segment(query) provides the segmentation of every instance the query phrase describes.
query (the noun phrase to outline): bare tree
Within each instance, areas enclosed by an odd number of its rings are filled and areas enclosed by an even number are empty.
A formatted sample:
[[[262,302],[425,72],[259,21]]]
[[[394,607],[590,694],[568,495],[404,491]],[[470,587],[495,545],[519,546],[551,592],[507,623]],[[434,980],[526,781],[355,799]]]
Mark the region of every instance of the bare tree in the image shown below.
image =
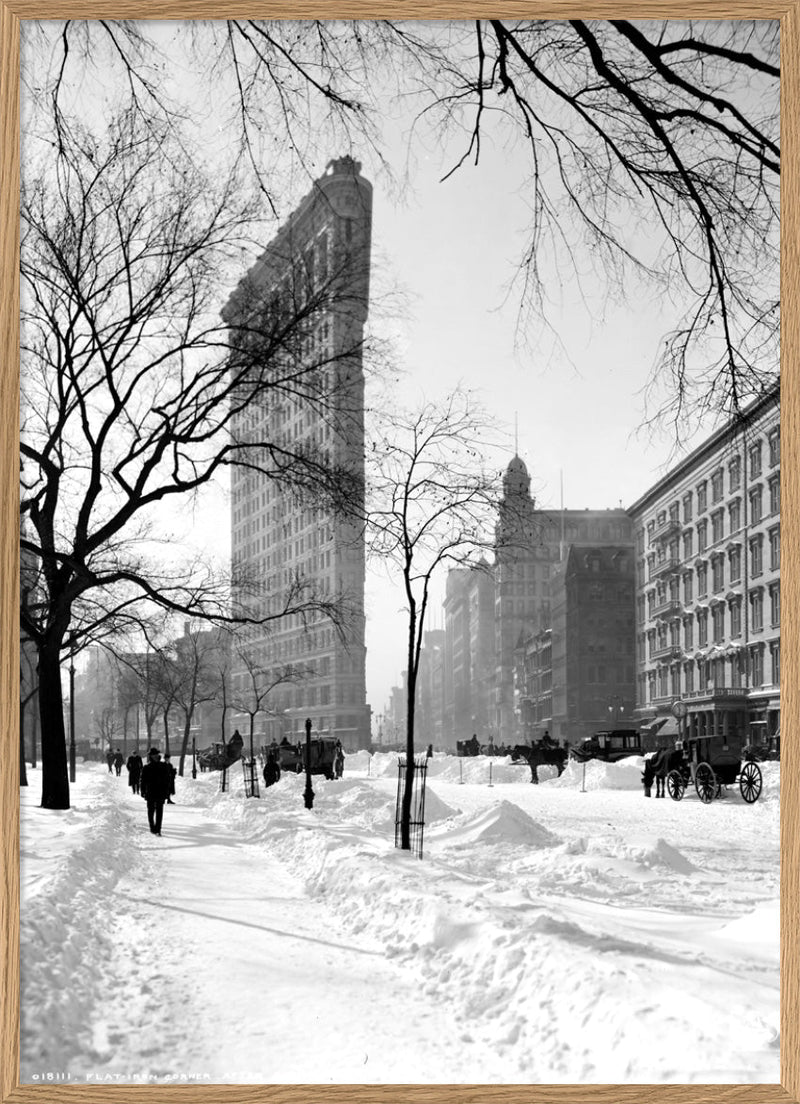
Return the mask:
[[[183,725],[178,772],[182,777],[192,726],[198,706],[217,698],[221,688],[217,679],[217,670],[229,652],[229,641],[225,631],[217,628],[190,631],[188,625],[183,636],[175,641],[173,647],[173,668],[176,674],[174,700],[183,717]],[[223,695],[225,694],[223,674]]]
[[[413,787],[417,682],[427,609],[434,577],[444,568],[456,566],[485,569],[484,552],[492,546],[492,527],[499,495],[498,474],[484,470],[483,459],[495,428],[466,392],[456,390],[445,403],[426,403],[418,411],[394,413],[387,428],[376,433],[371,450],[369,509],[370,554],[401,572],[408,612],[407,653],[406,770],[401,817],[401,848],[410,849],[410,821]]]
[[[245,312],[231,328],[212,310],[221,277],[252,229],[253,203],[240,189],[235,173],[218,183],[198,176],[169,135],[126,115],[113,119],[102,139],[75,126],[59,131],[59,145],[42,178],[26,182],[22,207],[22,320],[23,400],[21,500],[23,552],[40,570],[36,598],[22,606],[23,630],[37,648],[43,743],[43,806],[69,807],[59,662],[68,634],[73,650],[103,627],[140,617],[142,604],[228,623],[269,620],[313,610],[337,618],[336,601],[318,597],[309,584],[297,579],[265,609],[253,612],[248,581],[197,563],[168,567],[154,560],[148,524],[157,505],[197,493],[228,467],[243,466],[300,494],[341,506],[363,487],[324,452],[266,436],[269,426],[242,436],[231,432],[238,411],[294,395],[325,418],[334,381],[322,370],[335,356],[326,349],[309,357],[306,337],[320,310],[341,309],[342,273],[334,264],[311,285],[299,271],[294,286],[257,317]],[[335,358],[352,356],[351,348],[336,350]]]
[[[234,685],[231,692],[231,708],[245,714],[249,721],[249,744],[251,760],[254,755],[254,739],[255,719],[258,714],[267,711],[266,704],[269,694],[279,686],[300,683],[315,674],[311,666],[290,664],[275,667],[262,663],[254,651],[245,646],[237,646],[235,650],[241,669],[238,675],[241,685]]]
[[[369,149],[384,168],[379,120],[398,103],[417,114],[408,156],[415,158],[414,135],[456,149],[447,177],[512,142],[528,149],[530,232],[520,264],[523,333],[546,317],[557,283],[580,286],[595,276],[611,294],[630,295],[644,279],[665,299],[674,299],[678,322],[662,341],[653,369],[651,393],[656,412],[680,425],[689,414],[737,411],[775,383],[778,339],[779,25],[777,20],[568,21],[488,19],[471,22],[321,21],[233,20],[194,25],[187,64],[206,66],[213,88],[231,90],[227,131],[239,135],[239,154],[249,163],[271,208],[278,210],[281,180],[264,151],[277,149],[313,179],[321,132],[332,145],[353,144]],[[52,97],[65,99],[70,59],[116,66],[133,110],[148,118],[171,119],[178,109],[149,78],[144,61],[158,49],[140,25],[100,23],[92,32],[83,24],[69,24],[52,48]]]

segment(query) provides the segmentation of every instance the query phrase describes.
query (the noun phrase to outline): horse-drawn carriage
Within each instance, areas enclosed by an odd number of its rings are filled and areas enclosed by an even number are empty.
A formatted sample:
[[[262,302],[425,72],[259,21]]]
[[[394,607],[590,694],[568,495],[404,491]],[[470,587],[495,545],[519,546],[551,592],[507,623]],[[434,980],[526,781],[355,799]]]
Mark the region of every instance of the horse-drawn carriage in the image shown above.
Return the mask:
[[[621,759],[642,754],[642,748],[639,733],[634,730],[600,730],[591,736],[584,738],[581,742],[570,749],[570,756],[579,762],[584,762],[594,759],[598,759],[608,762],[616,762]]]
[[[726,750],[722,735],[700,737],[691,737],[684,741],[682,747],[671,754],[666,775],[666,791],[673,800],[680,801],[689,787],[693,785],[698,796],[703,803],[710,803],[722,794],[722,788],[738,783],[742,797],[749,805],[759,799],[764,781],[759,766],[751,757]]]
[[[208,748],[197,751],[197,760],[202,770],[224,770],[242,757],[243,739],[237,729],[227,743],[215,743]]]

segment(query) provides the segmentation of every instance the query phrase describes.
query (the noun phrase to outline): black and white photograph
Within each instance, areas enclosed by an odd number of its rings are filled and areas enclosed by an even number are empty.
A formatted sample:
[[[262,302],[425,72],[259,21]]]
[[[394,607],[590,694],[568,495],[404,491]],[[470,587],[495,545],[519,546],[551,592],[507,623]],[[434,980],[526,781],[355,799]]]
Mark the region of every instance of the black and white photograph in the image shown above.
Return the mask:
[[[403,1085],[778,1085],[781,1080],[781,785],[780,20],[298,19],[185,20],[24,20],[21,24],[19,518],[20,1084],[24,1086]]]

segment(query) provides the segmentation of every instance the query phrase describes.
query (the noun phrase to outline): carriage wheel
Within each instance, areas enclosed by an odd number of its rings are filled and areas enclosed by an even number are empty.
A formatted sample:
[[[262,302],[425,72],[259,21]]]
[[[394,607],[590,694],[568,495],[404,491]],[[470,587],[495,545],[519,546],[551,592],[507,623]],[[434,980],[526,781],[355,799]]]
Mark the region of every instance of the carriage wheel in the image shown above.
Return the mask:
[[[742,766],[739,780],[740,790],[743,798],[746,803],[753,803],[759,798],[762,788],[762,774],[760,769],[754,761],[749,761]]]
[[[702,763],[698,765],[695,774],[695,787],[698,795],[703,803],[711,803],[718,791],[718,784],[714,771],[708,763]]]
[[[680,771],[673,770],[668,773],[666,781],[666,787],[670,797],[676,801],[680,801],[684,795],[685,789],[685,783]]]

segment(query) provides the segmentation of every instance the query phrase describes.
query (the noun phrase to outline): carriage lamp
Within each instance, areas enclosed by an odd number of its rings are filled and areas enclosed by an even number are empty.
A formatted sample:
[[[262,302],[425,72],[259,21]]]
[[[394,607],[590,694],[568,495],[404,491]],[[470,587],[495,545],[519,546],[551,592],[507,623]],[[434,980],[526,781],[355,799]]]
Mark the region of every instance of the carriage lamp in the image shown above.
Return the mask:
[[[314,793],[311,780],[311,730],[312,724],[311,719],[306,719],[305,723],[306,743],[306,784],[304,794],[304,803],[307,810],[313,809]]]

